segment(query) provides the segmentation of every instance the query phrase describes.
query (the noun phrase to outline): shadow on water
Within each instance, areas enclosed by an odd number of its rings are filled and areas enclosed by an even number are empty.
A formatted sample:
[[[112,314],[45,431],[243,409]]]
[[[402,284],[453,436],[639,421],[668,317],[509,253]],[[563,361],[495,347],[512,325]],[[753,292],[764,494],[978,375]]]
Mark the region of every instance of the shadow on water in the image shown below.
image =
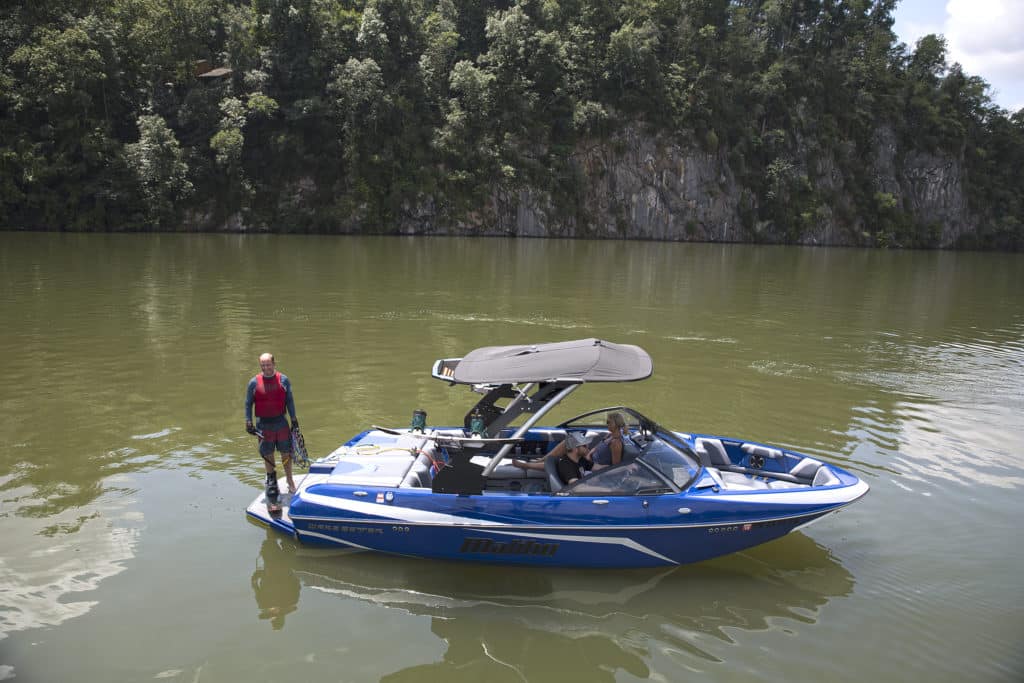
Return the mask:
[[[617,670],[648,679],[652,655],[662,652],[686,665],[711,665],[725,660],[727,648],[743,638],[738,632],[778,628],[791,631],[816,622],[819,613],[832,599],[851,594],[855,580],[827,550],[802,534],[793,534],[766,547],[721,560],[663,570],[542,570],[420,560],[364,553],[310,549],[268,530],[259,565],[251,580],[260,619],[270,618],[273,628],[283,628],[285,615],[295,611],[303,588],[306,605],[314,601],[359,601],[370,606],[430,618],[430,632],[447,644],[443,659],[396,670],[382,680],[411,681],[438,674],[457,680],[538,680],[559,661],[572,662],[569,680],[611,680]]]

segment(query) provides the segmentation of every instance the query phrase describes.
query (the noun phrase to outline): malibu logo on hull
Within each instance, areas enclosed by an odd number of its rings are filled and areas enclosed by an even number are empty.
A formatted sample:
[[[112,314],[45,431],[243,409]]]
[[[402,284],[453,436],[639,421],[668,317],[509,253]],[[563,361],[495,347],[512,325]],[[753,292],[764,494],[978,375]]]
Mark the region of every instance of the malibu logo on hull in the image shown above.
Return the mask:
[[[559,543],[543,543],[527,540],[515,540],[507,542],[495,541],[485,538],[466,537],[458,553],[483,553],[496,554],[539,555],[554,556],[559,548]]]

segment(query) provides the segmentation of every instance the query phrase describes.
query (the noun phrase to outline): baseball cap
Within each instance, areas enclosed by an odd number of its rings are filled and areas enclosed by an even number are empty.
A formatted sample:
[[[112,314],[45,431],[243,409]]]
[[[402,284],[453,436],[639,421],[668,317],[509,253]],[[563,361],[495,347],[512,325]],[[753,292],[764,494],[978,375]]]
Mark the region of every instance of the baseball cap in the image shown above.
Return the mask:
[[[566,450],[569,451],[577,447],[585,445],[587,443],[582,434],[572,432],[568,432],[565,441]]]

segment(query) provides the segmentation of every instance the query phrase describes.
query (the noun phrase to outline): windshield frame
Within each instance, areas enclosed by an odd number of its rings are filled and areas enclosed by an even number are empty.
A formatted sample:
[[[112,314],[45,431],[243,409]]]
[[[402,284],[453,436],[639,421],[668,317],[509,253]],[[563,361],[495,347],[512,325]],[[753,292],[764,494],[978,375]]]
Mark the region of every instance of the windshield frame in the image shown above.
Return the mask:
[[[625,413],[636,421],[641,434],[652,433],[658,429],[657,423],[636,410],[626,406],[619,405],[590,410],[579,414],[560,423],[555,427],[562,429],[583,428],[591,428],[602,429],[606,426],[603,421],[599,423],[586,423],[574,424],[588,417],[602,413],[615,412]]]
[[[684,483],[676,484],[670,473],[665,472],[650,460],[645,459],[645,453],[642,448],[640,453],[635,459],[662,479],[677,493],[688,489],[701,475],[703,464],[700,457],[689,444],[684,437],[663,427],[638,411],[626,406],[620,405],[588,410],[562,422],[556,426],[562,429],[603,428],[604,424],[583,422],[586,418],[615,411],[627,414],[627,423],[635,422],[639,429],[639,433],[629,435],[636,441],[649,441],[656,439],[681,457],[694,472]],[[623,494],[627,495],[648,495],[646,494]],[[621,463],[612,467],[620,467]]]

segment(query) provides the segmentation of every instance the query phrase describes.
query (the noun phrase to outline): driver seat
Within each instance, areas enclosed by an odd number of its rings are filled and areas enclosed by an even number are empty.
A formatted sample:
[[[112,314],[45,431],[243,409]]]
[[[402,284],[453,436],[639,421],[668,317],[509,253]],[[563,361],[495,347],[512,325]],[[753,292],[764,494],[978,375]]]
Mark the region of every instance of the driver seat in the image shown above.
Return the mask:
[[[565,486],[558,474],[557,467],[557,458],[551,457],[544,457],[544,467],[548,480],[552,494],[559,491]]]

